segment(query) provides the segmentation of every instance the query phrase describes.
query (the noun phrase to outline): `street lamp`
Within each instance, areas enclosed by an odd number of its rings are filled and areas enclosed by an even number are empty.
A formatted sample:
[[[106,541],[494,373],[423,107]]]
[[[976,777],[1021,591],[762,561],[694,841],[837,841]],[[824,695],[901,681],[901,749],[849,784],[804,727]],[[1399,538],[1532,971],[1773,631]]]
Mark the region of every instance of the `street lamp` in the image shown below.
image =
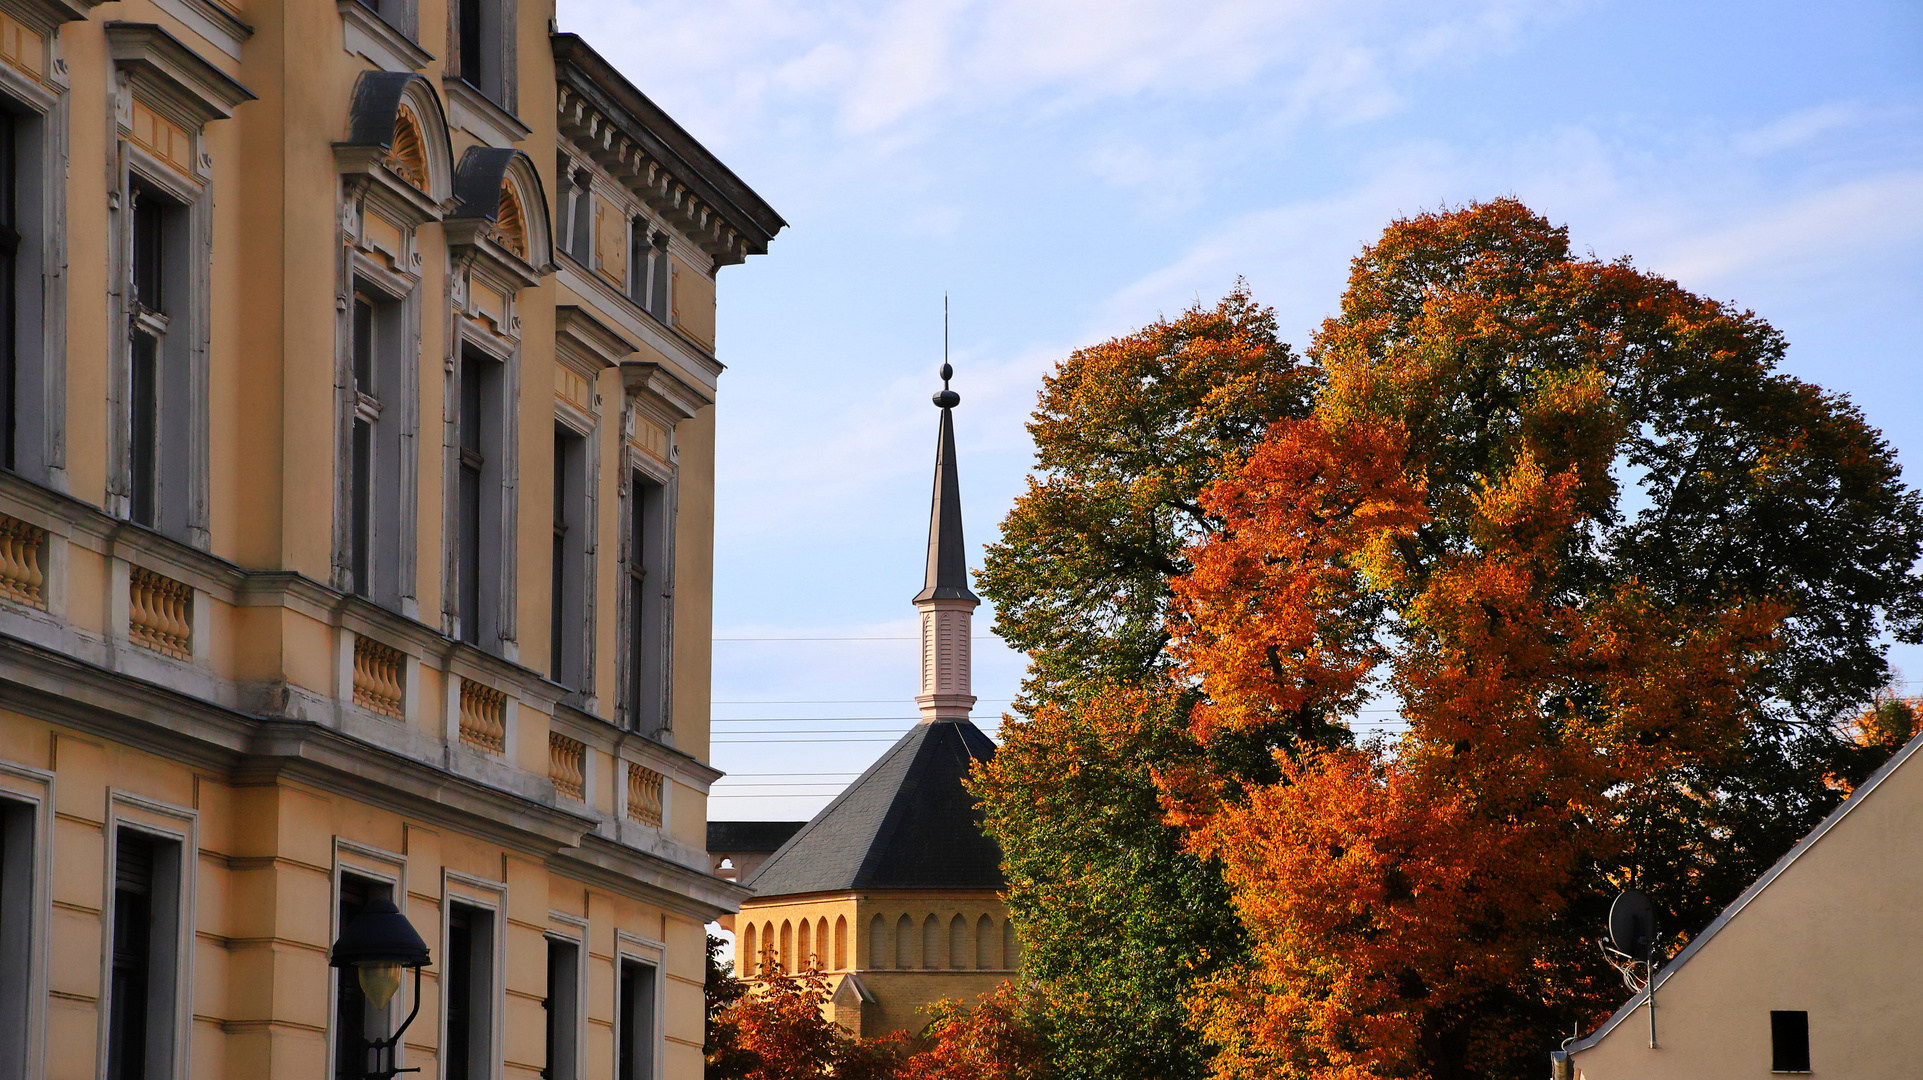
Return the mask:
[[[413,1008],[397,1030],[385,1040],[365,1040],[370,1053],[386,1052],[387,1068],[369,1070],[365,1080],[390,1080],[399,1073],[420,1071],[416,1068],[400,1069],[394,1067],[394,1048],[419,1011],[421,970],[430,963],[429,949],[414,928],[390,900],[374,899],[350,922],[330,949],[329,966],[355,972],[364,995],[376,1011],[385,1010],[401,984],[403,969],[412,968],[416,976]]]

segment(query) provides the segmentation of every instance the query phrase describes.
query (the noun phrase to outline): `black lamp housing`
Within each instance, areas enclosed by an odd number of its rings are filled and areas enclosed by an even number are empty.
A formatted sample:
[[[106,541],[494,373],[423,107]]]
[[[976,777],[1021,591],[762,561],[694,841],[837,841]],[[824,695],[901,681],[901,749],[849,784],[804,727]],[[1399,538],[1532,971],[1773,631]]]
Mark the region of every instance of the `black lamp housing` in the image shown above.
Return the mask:
[[[329,963],[331,967],[344,968],[373,964],[397,964],[405,968],[423,968],[431,963],[429,948],[418,933],[390,900],[374,899],[345,927],[330,951]]]

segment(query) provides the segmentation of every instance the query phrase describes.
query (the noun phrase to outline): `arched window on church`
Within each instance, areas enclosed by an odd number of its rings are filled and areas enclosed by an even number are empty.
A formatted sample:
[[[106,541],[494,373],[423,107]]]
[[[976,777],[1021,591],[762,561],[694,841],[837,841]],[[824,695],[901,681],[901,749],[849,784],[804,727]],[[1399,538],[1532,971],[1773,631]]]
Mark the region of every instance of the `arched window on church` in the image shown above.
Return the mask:
[[[895,968],[900,969],[909,969],[919,966],[915,953],[916,935],[913,920],[909,915],[905,914],[899,918],[896,929]]]
[[[1019,965],[1019,944],[1010,920],[1004,920],[1002,927],[1002,966],[1006,969],[1016,969]]]
[[[753,924],[748,924],[743,931],[738,943],[736,963],[738,977],[751,978],[759,973],[756,958],[757,931]]]
[[[844,970],[848,969],[847,940],[847,921],[845,916],[838,916],[835,924],[834,945],[834,962],[836,970]]]
[[[823,917],[817,920],[815,939],[816,958],[813,965],[819,968],[832,970],[829,942],[829,933],[827,920]]]
[[[797,971],[816,966],[812,945],[811,922],[805,918],[799,922],[798,935],[792,968]]]
[[[884,968],[888,966],[891,956],[887,940],[887,927],[883,916],[877,914],[871,919],[869,948],[866,966],[870,968]]]
[[[774,956],[776,944],[772,922],[764,922],[762,929],[760,945],[760,951],[757,955],[757,971],[764,975],[772,973],[775,960]]]
[[[949,930],[949,938],[948,967],[955,969],[967,968],[967,959],[969,955],[966,938],[967,932],[967,921],[963,915],[957,913],[951,920]]]
[[[792,973],[794,969],[793,961],[794,953],[793,927],[791,921],[785,920],[781,926],[778,955],[775,959],[775,965],[780,972],[787,973]]]
[[[1002,967],[1000,960],[1000,946],[993,919],[987,915],[982,915],[977,923],[976,934],[976,968],[983,970],[990,970]]]
[[[940,925],[935,914],[929,914],[924,920],[922,937],[923,945],[923,955],[922,966],[927,969],[938,969],[944,966],[940,953]]]

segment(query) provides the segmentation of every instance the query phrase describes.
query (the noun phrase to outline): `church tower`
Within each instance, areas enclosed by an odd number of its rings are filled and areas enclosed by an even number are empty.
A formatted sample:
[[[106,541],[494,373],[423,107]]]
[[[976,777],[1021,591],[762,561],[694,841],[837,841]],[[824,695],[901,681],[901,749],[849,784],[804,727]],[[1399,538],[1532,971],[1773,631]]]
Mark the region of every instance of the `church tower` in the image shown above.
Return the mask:
[[[920,615],[920,722],[742,882],[756,893],[735,919],[737,972],[746,977],[817,967],[833,982],[832,1017],[860,1035],[920,1030],[928,1021],[924,1006],[944,998],[970,1001],[1017,973],[1018,947],[999,894],[1004,885],[999,847],[982,829],[983,814],[964,785],[975,762],[993,757],[994,745],[971,721],[970,632],[977,597],[968,589],[953,418],[960,396],[948,387],[953,369],[943,363],[943,389],[933,396],[940,413],[924,587],[912,600]],[[710,858],[745,856],[718,849],[711,843]],[[732,826],[780,823],[711,823]]]
[[[960,396],[948,386],[954,371],[945,361],[941,370],[944,386],[933,398],[940,415],[924,587],[913,601],[920,614],[921,688],[916,700],[925,721],[967,719],[975,703],[970,684],[972,612],[981,603],[967,586],[966,550],[963,533],[952,413]]]

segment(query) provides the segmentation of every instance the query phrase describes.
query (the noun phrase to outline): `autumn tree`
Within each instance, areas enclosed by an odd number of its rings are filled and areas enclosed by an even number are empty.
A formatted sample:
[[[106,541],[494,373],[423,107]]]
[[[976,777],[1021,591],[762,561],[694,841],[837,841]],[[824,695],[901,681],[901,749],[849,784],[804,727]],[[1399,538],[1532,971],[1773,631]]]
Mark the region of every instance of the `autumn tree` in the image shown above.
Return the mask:
[[[828,980],[817,970],[796,973],[776,972],[746,985],[719,971],[734,986],[726,988],[726,1003],[711,1009],[706,1050],[707,1080],[894,1080],[907,1056],[907,1041],[898,1035],[869,1039],[858,1038],[828,1018],[823,1010],[831,995]],[[711,966],[709,1001],[713,1007],[717,969]]]
[[[1878,635],[1916,637],[1923,516],[1886,445],[1847,402],[1778,372],[1785,345],[1768,324],[1628,264],[1571,256],[1565,234],[1511,199],[1396,222],[1355,262],[1339,315],[1323,324],[1309,353],[1328,380],[1309,417],[1281,421],[1197,501],[1219,525],[1193,541],[1187,572],[1171,578],[1174,673],[1200,690],[1188,731],[1200,748],[1155,770],[1190,852],[1221,863],[1251,948],[1201,982],[1190,1003],[1220,1076],[1461,1077],[1517,1074],[1574,1019],[1594,1019],[1621,996],[1588,946],[1610,892],[1633,879],[1671,911],[1670,926],[1697,927],[1834,804],[1839,792],[1824,780],[1853,750],[1843,722],[1888,679]],[[1395,701],[1408,728],[1396,738],[1353,743],[1338,736],[1369,700]],[[1251,738],[1269,748],[1272,779],[1246,764]]]
[[[1039,996],[1033,987],[1005,981],[971,1005],[945,999],[929,1005],[930,1022],[919,1038],[921,1048],[902,1066],[898,1080],[1049,1080],[1053,1077]]]
[[[1169,682],[1164,616],[1171,580],[1188,573],[1186,546],[1215,527],[1198,500],[1205,487],[1260,441],[1273,421],[1306,413],[1316,373],[1277,339],[1273,314],[1240,287],[1221,301],[1069,355],[1045,381],[1029,430],[1037,446],[1037,468],[990,549],[976,587],[997,606],[996,633],[1032,658],[1018,715],[1002,726],[1002,745],[975,785],[1004,854],[1010,906],[1024,945],[1024,966],[1043,986],[1053,1053],[1065,1079],[1198,1076],[1206,1058],[1186,1024],[1183,996],[1191,980],[1240,952],[1241,931],[1216,865],[1183,850],[1178,833],[1163,822],[1152,770],[1199,749],[1186,732],[1187,694]],[[1127,695],[1128,705],[1115,706],[1110,691]]]

